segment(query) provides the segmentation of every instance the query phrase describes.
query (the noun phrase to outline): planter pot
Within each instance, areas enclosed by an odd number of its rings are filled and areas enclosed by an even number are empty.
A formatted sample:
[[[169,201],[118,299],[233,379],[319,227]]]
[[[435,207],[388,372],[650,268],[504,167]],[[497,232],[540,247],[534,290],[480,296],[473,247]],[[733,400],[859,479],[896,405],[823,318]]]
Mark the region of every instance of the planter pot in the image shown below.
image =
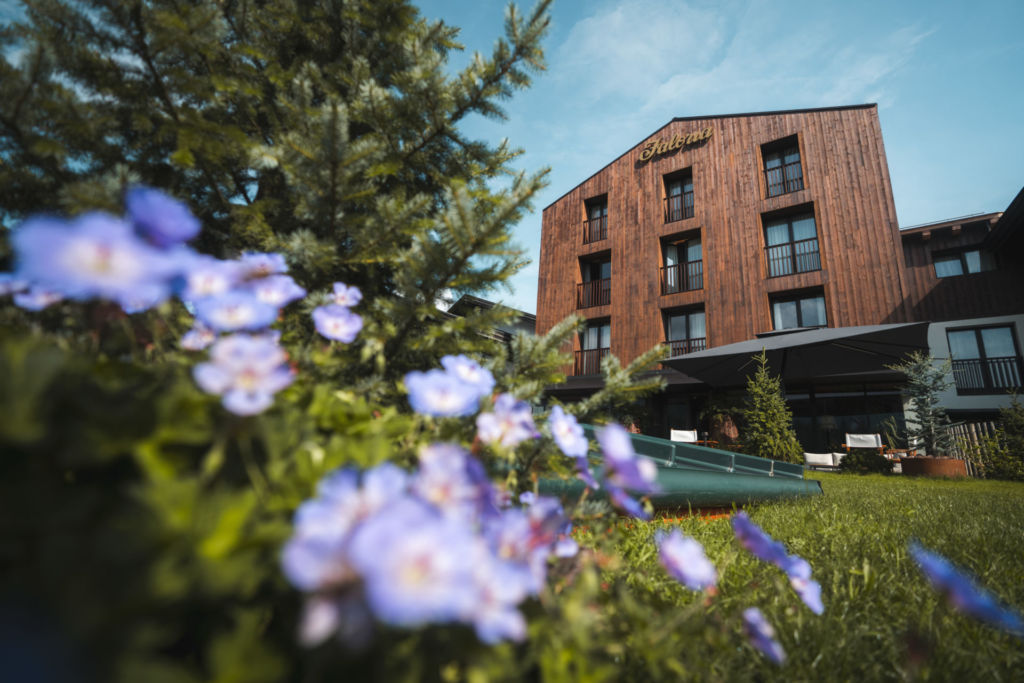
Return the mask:
[[[952,458],[928,457],[906,457],[901,459],[903,475],[912,476],[959,478],[967,477],[966,465],[963,460]]]

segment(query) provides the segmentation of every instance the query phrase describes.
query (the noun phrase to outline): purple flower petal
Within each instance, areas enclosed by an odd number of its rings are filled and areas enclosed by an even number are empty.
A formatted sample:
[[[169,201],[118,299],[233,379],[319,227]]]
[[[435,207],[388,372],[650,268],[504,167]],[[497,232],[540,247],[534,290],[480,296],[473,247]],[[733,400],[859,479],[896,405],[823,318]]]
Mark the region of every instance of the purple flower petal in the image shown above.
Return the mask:
[[[471,415],[478,410],[479,399],[476,391],[457,378],[441,370],[436,369],[426,372],[409,372],[403,380],[409,393],[409,400],[412,407],[417,413],[439,417],[462,417]]]
[[[337,281],[333,286],[334,296],[333,294],[334,303],[344,307],[353,307],[359,304],[362,299],[362,295],[359,289],[354,286],[347,286],[343,283]]]
[[[1017,634],[1024,633],[1024,618],[1018,613],[1001,605],[993,595],[976,584],[972,577],[939,554],[929,551],[916,543],[911,543],[909,552],[935,590],[945,595],[950,604],[956,609],[998,628]]]
[[[453,356],[449,355],[442,358],[440,363],[447,372],[475,389],[480,399],[489,396],[494,389],[495,381],[491,372],[481,366],[475,361],[464,355]]]
[[[200,223],[185,204],[155,189],[142,186],[137,186],[130,189],[125,195],[125,204],[129,218],[143,235],[158,246],[165,247],[185,242],[193,238],[199,233]]]
[[[758,608],[752,607],[743,611],[743,621],[744,629],[752,645],[775,663],[780,665],[786,660],[786,654],[782,647],[775,639],[775,630]]]
[[[566,456],[576,458],[585,457],[589,448],[589,444],[581,427],[574,416],[564,412],[561,406],[556,405],[551,409],[548,425],[555,443]]]
[[[482,413],[478,416],[476,421],[479,437],[483,442],[491,444],[499,443],[503,447],[510,448],[528,439],[539,437],[533,421],[531,408],[526,402],[518,400],[510,394],[502,394],[497,397],[493,413]]]
[[[217,331],[254,331],[267,327],[275,322],[278,312],[276,308],[264,303],[248,292],[232,291],[221,295],[200,300],[195,304],[196,316],[203,324]]]
[[[344,307],[333,304],[317,307],[312,313],[315,326],[318,332],[326,338],[345,343],[350,343],[355,339],[362,327],[362,318]]]
[[[708,560],[700,543],[691,537],[683,535],[678,529],[674,529],[670,535],[660,535],[658,539],[659,555],[662,564],[671,576],[691,590],[699,591],[716,585],[717,573],[713,564]]]
[[[288,275],[273,275],[256,280],[250,282],[249,286],[254,295],[262,302],[276,308],[280,308],[296,300],[300,299],[306,295],[306,290],[300,286]]]

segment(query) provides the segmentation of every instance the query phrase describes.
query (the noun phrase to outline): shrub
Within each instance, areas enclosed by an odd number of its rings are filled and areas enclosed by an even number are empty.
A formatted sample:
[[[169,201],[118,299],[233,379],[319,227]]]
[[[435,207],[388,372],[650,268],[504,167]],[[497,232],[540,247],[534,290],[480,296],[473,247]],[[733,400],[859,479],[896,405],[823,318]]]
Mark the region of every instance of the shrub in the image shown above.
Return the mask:
[[[780,379],[769,372],[766,353],[754,357],[758,364],[755,374],[748,378],[746,404],[743,411],[744,427],[740,436],[744,452],[750,455],[797,463],[802,462],[802,450],[793,428],[792,414],[784,399]]]
[[[863,449],[854,449],[840,461],[839,472],[863,474],[878,473],[891,473],[893,464],[883,456],[874,451]]]

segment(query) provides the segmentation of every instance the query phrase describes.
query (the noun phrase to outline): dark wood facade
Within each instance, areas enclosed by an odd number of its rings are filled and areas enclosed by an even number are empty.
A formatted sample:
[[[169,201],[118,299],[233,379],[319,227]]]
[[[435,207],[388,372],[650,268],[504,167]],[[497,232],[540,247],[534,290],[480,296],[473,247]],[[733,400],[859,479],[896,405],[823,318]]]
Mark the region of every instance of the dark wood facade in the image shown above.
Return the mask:
[[[566,316],[576,312],[595,322],[610,321],[610,350],[625,363],[653,346],[667,341],[665,316],[673,312],[704,309],[707,347],[742,341],[773,329],[770,300],[786,293],[810,292],[824,297],[828,325],[836,327],[908,321],[911,316],[901,242],[876,106],[863,106],[675,119],[547,207],[543,212],[536,329],[541,335]],[[766,243],[766,221],[800,214],[813,215],[818,260],[802,262],[805,271],[772,277]],[[671,286],[664,295],[664,240],[700,236],[702,250],[701,289]],[[608,304],[603,295],[580,301],[580,291],[595,289],[595,285],[580,285],[598,271],[590,263],[608,259],[611,265]],[[678,200],[670,198],[670,180],[684,177],[692,182],[692,217],[680,217]],[[587,222],[603,202],[606,207],[606,238],[593,240],[594,231]],[[798,151],[799,168],[766,169],[769,158],[783,159],[785,149]],[[661,149],[649,143],[661,140]]]
[[[907,278],[910,313],[914,320],[939,321],[1017,314],[1024,310],[1024,269],[1020,265],[1022,255],[1018,249],[993,246],[990,237],[1002,214],[994,213],[914,227],[901,233]],[[968,272],[969,268],[961,268],[962,274],[940,277],[935,261],[957,257],[968,252],[979,252],[978,261],[986,265],[978,272]]]

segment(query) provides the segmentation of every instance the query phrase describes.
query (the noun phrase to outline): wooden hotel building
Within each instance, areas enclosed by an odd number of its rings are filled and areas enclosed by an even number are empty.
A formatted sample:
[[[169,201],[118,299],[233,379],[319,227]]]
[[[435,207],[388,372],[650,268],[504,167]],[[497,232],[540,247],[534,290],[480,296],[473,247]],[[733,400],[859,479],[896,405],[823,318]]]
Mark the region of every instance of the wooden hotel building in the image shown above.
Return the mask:
[[[571,313],[585,317],[587,326],[574,343],[574,363],[567,382],[551,389],[555,395],[585,394],[600,385],[600,358],[612,352],[625,364],[656,344],[668,344],[672,358],[770,335],[811,328],[843,328],[995,316],[1011,335],[1009,348],[1000,331],[996,352],[1012,359],[997,384],[1019,384],[1024,271],[1010,259],[997,258],[986,245],[1003,214],[995,213],[900,232],[876,105],[864,105],[674,119],[543,210],[536,330],[540,335]],[[785,386],[806,449],[824,449],[841,441],[844,431],[874,431],[888,417],[902,419],[901,376],[885,369],[852,375],[837,369],[836,377],[803,377]],[[647,401],[640,427],[647,433],[664,437],[670,428],[698,428],[707,400],[742,391],[746,373],[714,386],[669,367],[662,370],[669,390]],[[1020,216],[997,232],[1020,248]],[[967,335],[948,337],[962,356],[969,345]],[[972,410],[993,411],[993,406],[977,404]],[[974,374],[991,378],[986,365]]]

